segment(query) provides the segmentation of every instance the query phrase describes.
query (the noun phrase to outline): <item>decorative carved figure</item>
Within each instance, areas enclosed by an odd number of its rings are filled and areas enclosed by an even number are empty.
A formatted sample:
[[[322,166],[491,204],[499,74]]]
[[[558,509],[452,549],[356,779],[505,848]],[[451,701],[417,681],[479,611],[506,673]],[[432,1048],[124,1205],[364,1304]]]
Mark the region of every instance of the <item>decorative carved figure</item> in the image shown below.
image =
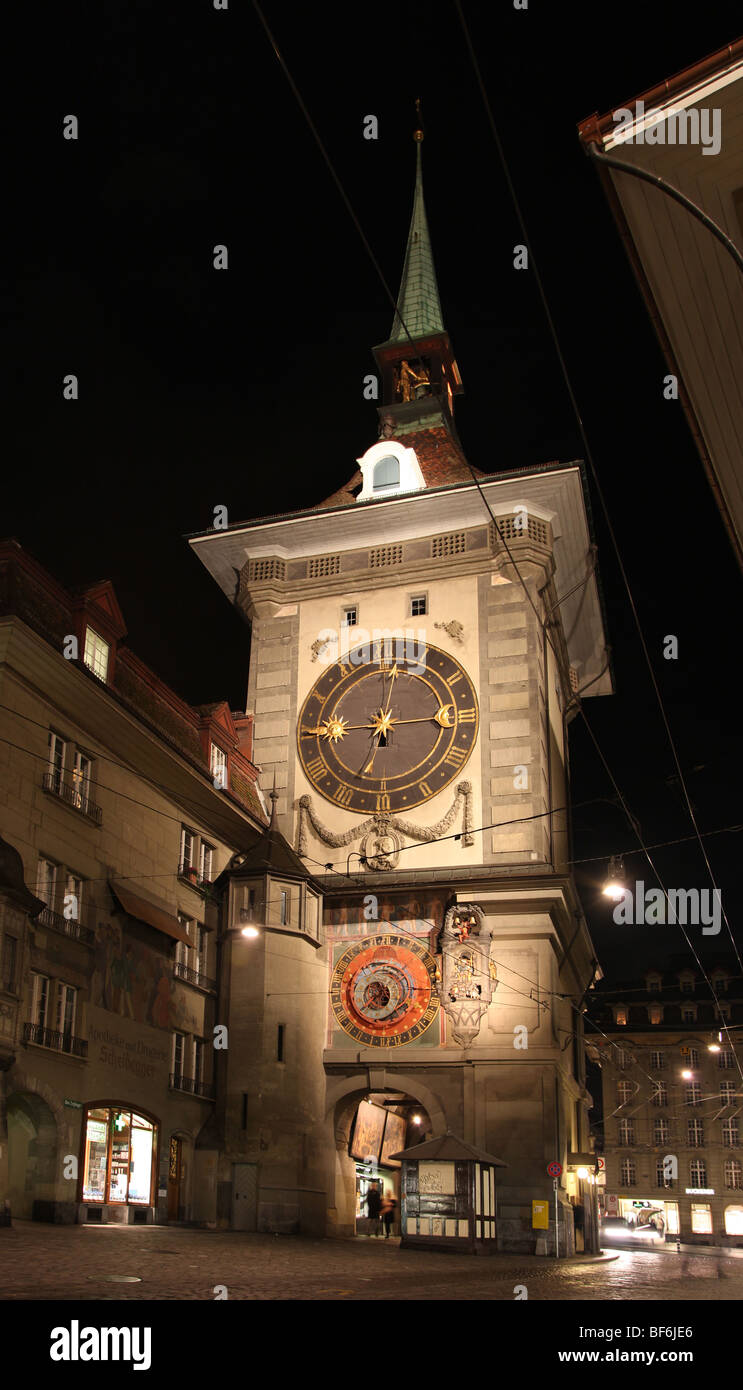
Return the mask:
[[[462,624],[457,620],[452,620],[446,623],[436,622],[433,627],[446,631],[452,640],[462,643],[464,629]]]
[[[463,1047],[469,1047],[479,1033],[481,1021],[489,1006],[497,979],[494,965],[490,960],[491,930],[481,910],[476,905],[460,904],[447,911],[440,939],[443,972],[442,1005],[451,1022],[452,1036]]]

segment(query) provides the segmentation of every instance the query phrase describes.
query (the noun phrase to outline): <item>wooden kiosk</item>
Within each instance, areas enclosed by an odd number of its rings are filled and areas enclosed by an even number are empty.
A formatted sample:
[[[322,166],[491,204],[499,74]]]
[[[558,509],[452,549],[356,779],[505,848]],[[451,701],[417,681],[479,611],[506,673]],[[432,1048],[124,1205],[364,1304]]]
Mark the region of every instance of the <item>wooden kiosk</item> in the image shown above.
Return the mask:
[[[507,1165],[496,1157],[476,1148],[448,1133],[390,1156],[402,1162],[401,1185],[401,1248],[445,1249],[467,1253],[493,1254],[497,1249],[495,1185],[496,1169]]]

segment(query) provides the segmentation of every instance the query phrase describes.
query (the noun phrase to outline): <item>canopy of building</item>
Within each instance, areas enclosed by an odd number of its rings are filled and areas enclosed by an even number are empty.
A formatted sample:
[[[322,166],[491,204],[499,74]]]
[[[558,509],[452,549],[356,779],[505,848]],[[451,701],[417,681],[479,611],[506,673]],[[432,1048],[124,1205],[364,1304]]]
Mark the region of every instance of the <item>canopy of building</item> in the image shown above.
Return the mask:
[[[160,906],[143,898],[117,883],[109,882],[112,893],[123,910],[132,917],[151,926],[157,930],[173,938],[189,945],[193,945],[185,928],[178,919],[166,910],[165,906]]]

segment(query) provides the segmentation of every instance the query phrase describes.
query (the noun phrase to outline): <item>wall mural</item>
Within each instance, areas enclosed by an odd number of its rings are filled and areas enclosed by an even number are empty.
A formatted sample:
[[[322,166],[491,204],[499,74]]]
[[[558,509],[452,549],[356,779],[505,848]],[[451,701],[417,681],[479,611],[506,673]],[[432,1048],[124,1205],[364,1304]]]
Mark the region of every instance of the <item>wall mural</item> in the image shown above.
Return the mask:
[[[198,1031],[200,1021],[190,1006],[185,993],[173,976],[171,963],[168,958],[137,941],[127,939],[120,924],[99,923],[97,927],[91,993],[92,1004],[125,1018],[166,1030]]]

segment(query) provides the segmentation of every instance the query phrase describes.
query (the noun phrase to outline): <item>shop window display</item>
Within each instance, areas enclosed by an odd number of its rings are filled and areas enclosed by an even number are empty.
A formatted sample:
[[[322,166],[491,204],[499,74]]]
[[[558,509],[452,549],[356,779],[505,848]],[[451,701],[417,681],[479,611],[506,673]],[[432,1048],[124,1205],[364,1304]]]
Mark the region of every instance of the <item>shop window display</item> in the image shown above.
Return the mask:
[[[151,1202],[153,1163],[155,1154],[156,1126],[141,1114],[116,1108],[98,1108],[89,1110],[87,1114],[83,1179],[83,1201],[138,1204],[147,1205]]]

